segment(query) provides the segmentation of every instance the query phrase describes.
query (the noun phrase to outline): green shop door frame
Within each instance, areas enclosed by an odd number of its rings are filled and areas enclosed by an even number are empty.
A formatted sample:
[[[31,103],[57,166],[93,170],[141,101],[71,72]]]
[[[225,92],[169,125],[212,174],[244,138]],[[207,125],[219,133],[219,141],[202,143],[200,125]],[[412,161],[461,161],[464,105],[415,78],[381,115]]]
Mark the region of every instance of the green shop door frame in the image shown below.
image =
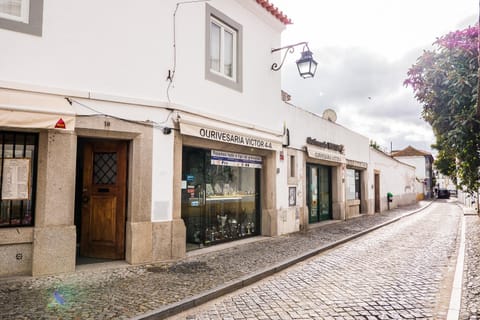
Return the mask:
[[[309,224],[315,223],[326,220],[332,220],[332,172],[331,167],[317,164],[307,164],[307,194],[308,218]]]

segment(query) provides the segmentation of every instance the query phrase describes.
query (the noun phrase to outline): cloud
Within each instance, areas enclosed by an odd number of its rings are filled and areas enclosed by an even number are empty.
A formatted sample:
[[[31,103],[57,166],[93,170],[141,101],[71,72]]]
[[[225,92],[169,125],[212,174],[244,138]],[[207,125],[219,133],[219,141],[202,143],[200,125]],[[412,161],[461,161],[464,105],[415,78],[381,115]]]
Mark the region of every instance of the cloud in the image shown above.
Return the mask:
[[[338,117],[337,122],[357,132],[366,136],[389,149],[391,141],[398,150],[410,145],[425,150],[430,150],[430,145],[434,142],[431,130],[421,117],[422,107],[414,98],[411,88],[404,87],[403,83],[408,69],[422,53],[421,49],[412,50],[396,60],[390,60],[378,54],[359,47],[344,48],[330,47],[314,52],[314,58],[318,63],[316,75],[314,79],[301,79],[298,74],[294,60],[288,61],[284,64],[283,83],[282,88],[292,96],[292,103],[298,106],[321,115],[324,109],[331,108],[337,111]]]

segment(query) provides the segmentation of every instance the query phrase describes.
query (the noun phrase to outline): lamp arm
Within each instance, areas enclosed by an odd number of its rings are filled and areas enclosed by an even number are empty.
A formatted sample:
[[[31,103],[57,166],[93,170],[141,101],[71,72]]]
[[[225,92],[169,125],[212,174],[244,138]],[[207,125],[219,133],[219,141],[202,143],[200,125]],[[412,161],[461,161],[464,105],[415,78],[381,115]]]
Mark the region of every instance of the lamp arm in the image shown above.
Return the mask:
[[[273,71],[277,71],[280,70],[283,65],[285,60],[286,60],[287,53],[292,53],[295,51],[295,47],[302,45],[308,49],[309,51],[308,43],[306,42],[300,42],[295,44],[282,47],[273,49],[272,48],[271,53],[282,50],[287,49],[284,54],[280,64],[279,66],[276,62],[272,64],[271,68]]]

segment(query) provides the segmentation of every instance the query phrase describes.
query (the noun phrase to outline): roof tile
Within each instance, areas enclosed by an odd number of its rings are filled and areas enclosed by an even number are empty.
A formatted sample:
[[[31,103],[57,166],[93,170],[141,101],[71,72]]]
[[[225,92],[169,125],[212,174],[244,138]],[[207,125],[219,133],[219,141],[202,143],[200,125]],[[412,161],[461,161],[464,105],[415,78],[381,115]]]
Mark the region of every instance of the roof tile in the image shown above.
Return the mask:
[[[292,22],[290,18],[289,18],[281,11],[267,0],[255,0],[256,2],[264,8],[276,18],[281,21],[284,25],[292,24]]]

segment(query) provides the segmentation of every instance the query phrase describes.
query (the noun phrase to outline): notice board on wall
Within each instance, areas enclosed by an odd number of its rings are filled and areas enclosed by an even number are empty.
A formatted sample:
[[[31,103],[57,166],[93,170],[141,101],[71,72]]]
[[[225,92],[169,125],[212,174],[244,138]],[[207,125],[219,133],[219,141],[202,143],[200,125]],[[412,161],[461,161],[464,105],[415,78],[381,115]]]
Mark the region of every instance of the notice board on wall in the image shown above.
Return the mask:
[[[3,165],[2,189],[1,200],[26,200],[30,198],[29,191],[30,163],[30,159],[26,158],[3,158]]]

